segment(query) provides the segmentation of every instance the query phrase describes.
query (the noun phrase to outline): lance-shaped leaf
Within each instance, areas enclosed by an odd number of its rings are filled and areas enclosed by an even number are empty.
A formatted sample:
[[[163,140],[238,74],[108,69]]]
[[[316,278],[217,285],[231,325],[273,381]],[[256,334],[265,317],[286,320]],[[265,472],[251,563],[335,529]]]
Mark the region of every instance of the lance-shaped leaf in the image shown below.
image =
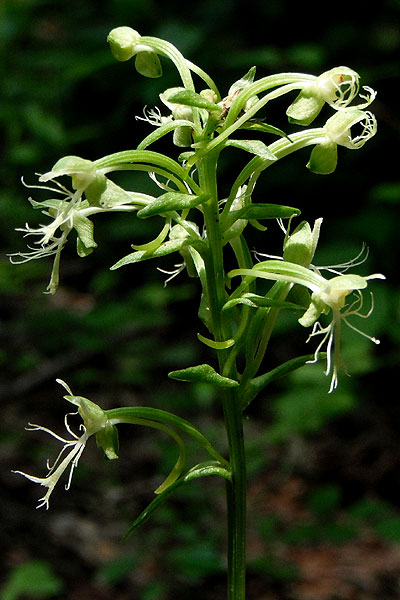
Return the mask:
[[[277,157],[273,153],[266,144],[259,140],[236,140],[228,139],[225,144],[226,146],[230,146],[238,148],[265,159],[272,161],[276,161]]]
[[[289,360],[268,372],[252,379],[248,381],[243,391],[242,398],[242,408],[245,409],[256,396],[273,381],[294,371],[315,359],[313,353],[308,355],[302,356]],[[321,353],[319,357],[321,359],[326,358],[326,354]]]
[[[230,228],[233,224],[233,223],[239,219],[246,219],[252,221],[267,219],[285,219],[300,215],[301,211],[296,208],[277,204],[255,203],[251,203],[237,210],[231,210],[224,219],[222,225],[224,231]]]
[[[157,129],[152,132],[138,145],[137,150],[143,150],[156,141],[171,132],[180,127],[194,127],[194,124],[187,120],[181,119],[179,120],[171,120],[160,125]]]
[[[212,102],[208,100],[199,94],[189,89],[185,89],[168,96],[168,102],[173,104],[177,104],[204,109],[209,112],[213,112],[219,115],[222,113],[222,109],[219,105]]]
[[[163,194],[146,206],[138,211],[137,216],[141,218],[147,218],[155,215],[159,215],[167,212],[180,210],[191,209],[205,202],[209,199],[210,195],[206,194],[200,195],[201,196],[174,192],[168,192]]]
[[[231,480],[231,475],[229,471],[223,467],[219,462],[209,461],[197,465],[191,469],[182,477],[157,496],[135,520],[124,535],[123,540],[124,541],[131,535],[133,531],[150,518],[155,510],[166,501],[171,494],[177,489],[192,480],[207,476],[214,475],[220,476],[228,480]]]
[[[239,382],[230,378],[220,375],[214,368],[207,364],[202,364],[195,366],[170,372],[168,376],[173,379],[189,382],[195,382],[208,383],[220,387],[239,387]]]
[[[255,120],[254,121],[250,120],[239,128],[251,131],[257,131],[274,134],[287,139],[291,142],[291,139],[288,134],[287,134],[281,129],[263,122]]]
[[[176,239],[165,242],[151,252],[143,250],[134,252],[122,258],[109,269],[115,270],[128,264],[131,264],[154,258],[159,258],[180,250],[196,242],[188,237],[183,239]]]
[[[238,304],[243,304],[250,307],[255,308],[268,308],[270,307],[304,311],[306,307],[293,303],[274,299],[266,296],[262,296],[255,294],[247,293],[242,296],[228,300],[223,307],[223,311],[224,310],[228,309]]]
[[[223,350],[227,349],[235,344],[235,340],[232,338],[222,341],[218,341],[207,338],[199,333],[197,335],[198,339],[206,345],[216,350]]]

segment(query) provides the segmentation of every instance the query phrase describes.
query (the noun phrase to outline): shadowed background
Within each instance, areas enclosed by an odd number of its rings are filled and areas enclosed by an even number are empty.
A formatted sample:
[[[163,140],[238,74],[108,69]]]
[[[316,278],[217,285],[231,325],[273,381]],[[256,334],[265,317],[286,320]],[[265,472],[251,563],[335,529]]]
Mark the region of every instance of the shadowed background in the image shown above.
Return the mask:
[[[1,239],[0,278],[1,514],[1,600],[35,597],[69,599],[93,597],[99,600],[192,598],[217,599],[225,596],[225,539],[223,482],[209,479],[192,484],[169,501],[122,547],[119,541],[126,528],[152,498],[152,493],[175,460],[175,449],[160,433],[133,427],[121,428],[121,459],[106,464],[92,442],[86,450],[70,491],[55,490],[49,511],[34,511],[41,489],[9,472],[14,468],[44,475],[46,459],[57,454],[57,441],[23,430],[29,420],[62,433],[66,404],[55,378],[66,379],[75,393],[88,397],[105,408],[143,404],[169,410],[194,421],[224,451],[220,406],[212,388],[168,381],[167,371],[210,360],[206,350],[196,341],[198,285],[183,274],[164,287],[165,276],[156,267],[173,268],[174,260],[133,266],[111,272],[107,269],[135,245],[149,241],[159,230],[159,223],[124,216],[98,217],[95,222],[96,251],[85,260],[77,258],[73,242],[63,251],[60,289],[54,297],[43,295],[51,269],[48,260],[12,266],[5,255],[25,248],[25,241],[14,228],[41,222],[26,198],[43,199],[42,193],[23,188],[21,177],[30,186],[62,156],[72,154],[91,159],[136,146],[151,126],[135,119],[145,107],[161,106],[157,94],[180,83],[173,67],[163,60],[164,77],[152,81],[137,74],[132,63],[116,63],[105,44],[108,31],[119,25],[130,25],[142,34],[166,38],[214,78],[222,94],[254,64],[259,77],[285,70],[319,73],[343,63],[360,73],[362,83],[379,91],[371,109],[378,118],[378,134],[357,153],[341,148],[337,171],[331,176],[315,176],[305,168],[310,151],[301,152],[264,173],[256,187],[255,200],[300,206],[303,219],[325,218],[315,263],[332,265],[354,257],[365,242],[371,252],[360,273],[384,272],[388,281],[374,283],[375,313],[362,329],[382,340],[379,348],[352,332],[346,332],[344,357],[352,378],[342,375],[338,391],[327,396],[328,383],[319,366],[307,367],[280,382],[248,409],[246,426],[249,473],[249,600],[396,599],[400,592],[400,448],[396,369],[399,357],[398,226],[400,183],[398,172],[399,118],[397,97],[400,41],[400,2],[385,0],[373,11],[361,10],[356,2],[329,8],[315,3],[214,1],[188,3],[141,0],[77,1],[4,0],[0,5],[0,121],[2,145],[0,197]],[[279,325],[269,360],[270,368],[305,350],[306,332],[285,316]],[[250,246],[262,252],[279,253],[283,236],[273,223],[265,234],[255,231]],[[242,163],[233,151],[222,164],[222,189],[228,189]],[[289,131],[285,118],[287,99],[268,110],[266,120]],[[203,456],[189,445],[191,462]]]

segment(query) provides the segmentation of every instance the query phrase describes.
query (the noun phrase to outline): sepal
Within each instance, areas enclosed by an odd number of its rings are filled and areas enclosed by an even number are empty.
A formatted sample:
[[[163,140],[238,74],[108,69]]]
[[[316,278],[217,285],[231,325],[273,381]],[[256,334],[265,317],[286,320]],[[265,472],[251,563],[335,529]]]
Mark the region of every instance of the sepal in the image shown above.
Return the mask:
[[[336,168],[338,159],[337,145],[334,141],[327,140],[316,145],[312,150],[309,161],[307,164],[307,168],[314,173],[319,174],[330,174],[334,172]]]
[[[307,126],[313,122],[313,121],[318,115],[323,107],[325,102],[320,96],[316,95],[313,85],[309,87],[305,87],[298,95],[292,104],[287,109],[286,114],[290,123]]]
[[[121,26],[116,28],[115,28],[108,34],[107,41],[109,43],[111,51],[115,59],[122,62],[128,60],[135,55],[135,47],[140,41],[141,35],[135,30],[126,26]]]
[[[108,460],[118,459],[119,445],[119,440],[118,431],[115,425],[107,425],[96,433],[96,440],[97,446],[103,450],[105,455]]]
[[[150,48],[137,53],[135,60],[135,67],[139,74],[149,78],[158,78],[162,76],[162,68],[160,60],[157,54]]]

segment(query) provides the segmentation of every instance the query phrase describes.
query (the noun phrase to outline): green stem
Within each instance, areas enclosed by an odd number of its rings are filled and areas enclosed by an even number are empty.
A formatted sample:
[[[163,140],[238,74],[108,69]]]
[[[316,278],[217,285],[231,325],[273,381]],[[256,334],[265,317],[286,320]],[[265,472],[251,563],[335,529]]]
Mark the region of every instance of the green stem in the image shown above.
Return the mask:
[[[232,474],[232,482],[227,482],[226,487],[228,532],[228,600],[245,600],[246,546],[246,469],[241,402],[237,390],[227,389],[223,391],[222,401],[227,434]],[[218,153],[212,152],[198,163],[199,182],[203,193],[208,193],[212,196],[204,206],[204,215],[207,232],[208,251],[205,258],[207,294],[214,337],[216,341],[223,341],[230,338],[232,333],[229,322],[225,318],[222,308],[226,300],[224,263],[223,265],[223,246],[220,229],[216,177],[216,168]],[[228,350],[220,350],[218,354],[220,372],[224,372],[224,368],[229,355]],[[236,365],[232,363],[227,376],[236,377]]]

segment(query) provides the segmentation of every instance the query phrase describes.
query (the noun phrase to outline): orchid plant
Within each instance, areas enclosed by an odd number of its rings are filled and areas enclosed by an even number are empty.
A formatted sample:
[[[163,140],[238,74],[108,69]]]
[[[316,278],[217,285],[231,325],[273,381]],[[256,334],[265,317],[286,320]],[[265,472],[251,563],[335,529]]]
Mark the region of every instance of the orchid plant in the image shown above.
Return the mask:
[[[60,255],[74,229],[79,257],[85,257],[95,250],[93,216],[123,211],[129,219],[163,218],[164,223],[155,239],[146,244],[136,245],[110,269],[133,269],[136,263],[178,253],[180,262],[169,272],[167,282],[183,271],[199,280],[201,291],[199,314],[201,330],[196,337],[216,354],[212,364],[191,365],[170,373],[168,377],[185,382],[207,382],[217,388],[224,415],[229,454],[224,458],[201,431],[191,423],[167,411],[143,407],[122,407],[105,411],[86,398],[74,395],[66,383],[58,380],[67,392],[66,400],[76,406],[83,422],[78,436],[64,419],[69,439],[38,425],[30,425],[29,430],[42,430],[62,443],[61,453],[43,478],[15,471],[47,489],[38,506],[48,507],[52,491],[68,468],[67,490],[89,437],[94,436],[108,459],[118,458],[118,424],[127,423],[161,429],[177,443],[178,460],[164,482],[155,490],[156,497],[130,527],[127,536],[179,487],[196,478],[213,475],[224,477],[226,485],[228,535],[228,599],[245,599],[246,539],[246,464],[243,435],[243,410],[274,380],[310,362],[326,361],[326,373],[330,378],[330,393],[337,387],[341,365],[341,324],[378,343],[354,324],[355,317],[367,318],[373,311],[372,294],[367,310],[363,309],[365,291],[371,280],[384,278],[383,274],[359,275],[352,271],[367,257],[364,249],[358,257],[339,266],[322,268],[313,265],[322,221],[294,223],[301,213],[298,207],[260,202],[255,186],[262,173],[302,148],[312,148],[307,167],[316,174],[331,174],[337,166],[338,148],[359,149],[376,133],[376,119],[368,109],[376,94],[370,87],[360,88],[359,75],[348,67],[336,67],[318,76],[300,73],[283,73],[256,79],[254,66],[223,95],[208,74],[187,59],[169,42],[157,38],[144,36],[127,26],[111,30],[107,41],[116,60],[125,61],[134,58],[137,72],[152,79],[162,75],[161,58],[171,60],[179,73],[180,84],[159,94],[164,108],[145,109],[142,118],[154,129],[132,150],[126,150],[93,160],[72,156],[61,158],[48,173],[40,176],[37,187],[48,191],[51,197],[44,201],[29,201],[46,216],[48,222],[34,229],[27,224],[21,231],[35,240],[28,250],[10,256],[17,263],[53,256],[53,265],[47,292],[54,295],[59,284]],[[270,368],[266,356],[278,316],[283,311],[298,311],[300,327],[311,328],[308,340],[320,337],[315,351]],[[250,225],[265,232],[265,220],[278,222],[284,236],[281,256],[271,256],[263,248],[252,254],[246,238]],[[244,167],[230,180],[228,197],[220,197],[219,157],[228,146],[249,157]],[[112,174],[123,171],[145,172],[154,180],[155,195],[121,187],[113,181]],[[286,101],[290,133],[267,123],[260,113],[272,100]],[[185,435],[194,439],[206,453],[204,461],[185,470]],[[173,158],[152,149],[161,138],[171,136],[174,145],[180,149]],[[325,106],[332,112],[324,126],[309,127]],[[71,188],[59,181],[69,177]]]

